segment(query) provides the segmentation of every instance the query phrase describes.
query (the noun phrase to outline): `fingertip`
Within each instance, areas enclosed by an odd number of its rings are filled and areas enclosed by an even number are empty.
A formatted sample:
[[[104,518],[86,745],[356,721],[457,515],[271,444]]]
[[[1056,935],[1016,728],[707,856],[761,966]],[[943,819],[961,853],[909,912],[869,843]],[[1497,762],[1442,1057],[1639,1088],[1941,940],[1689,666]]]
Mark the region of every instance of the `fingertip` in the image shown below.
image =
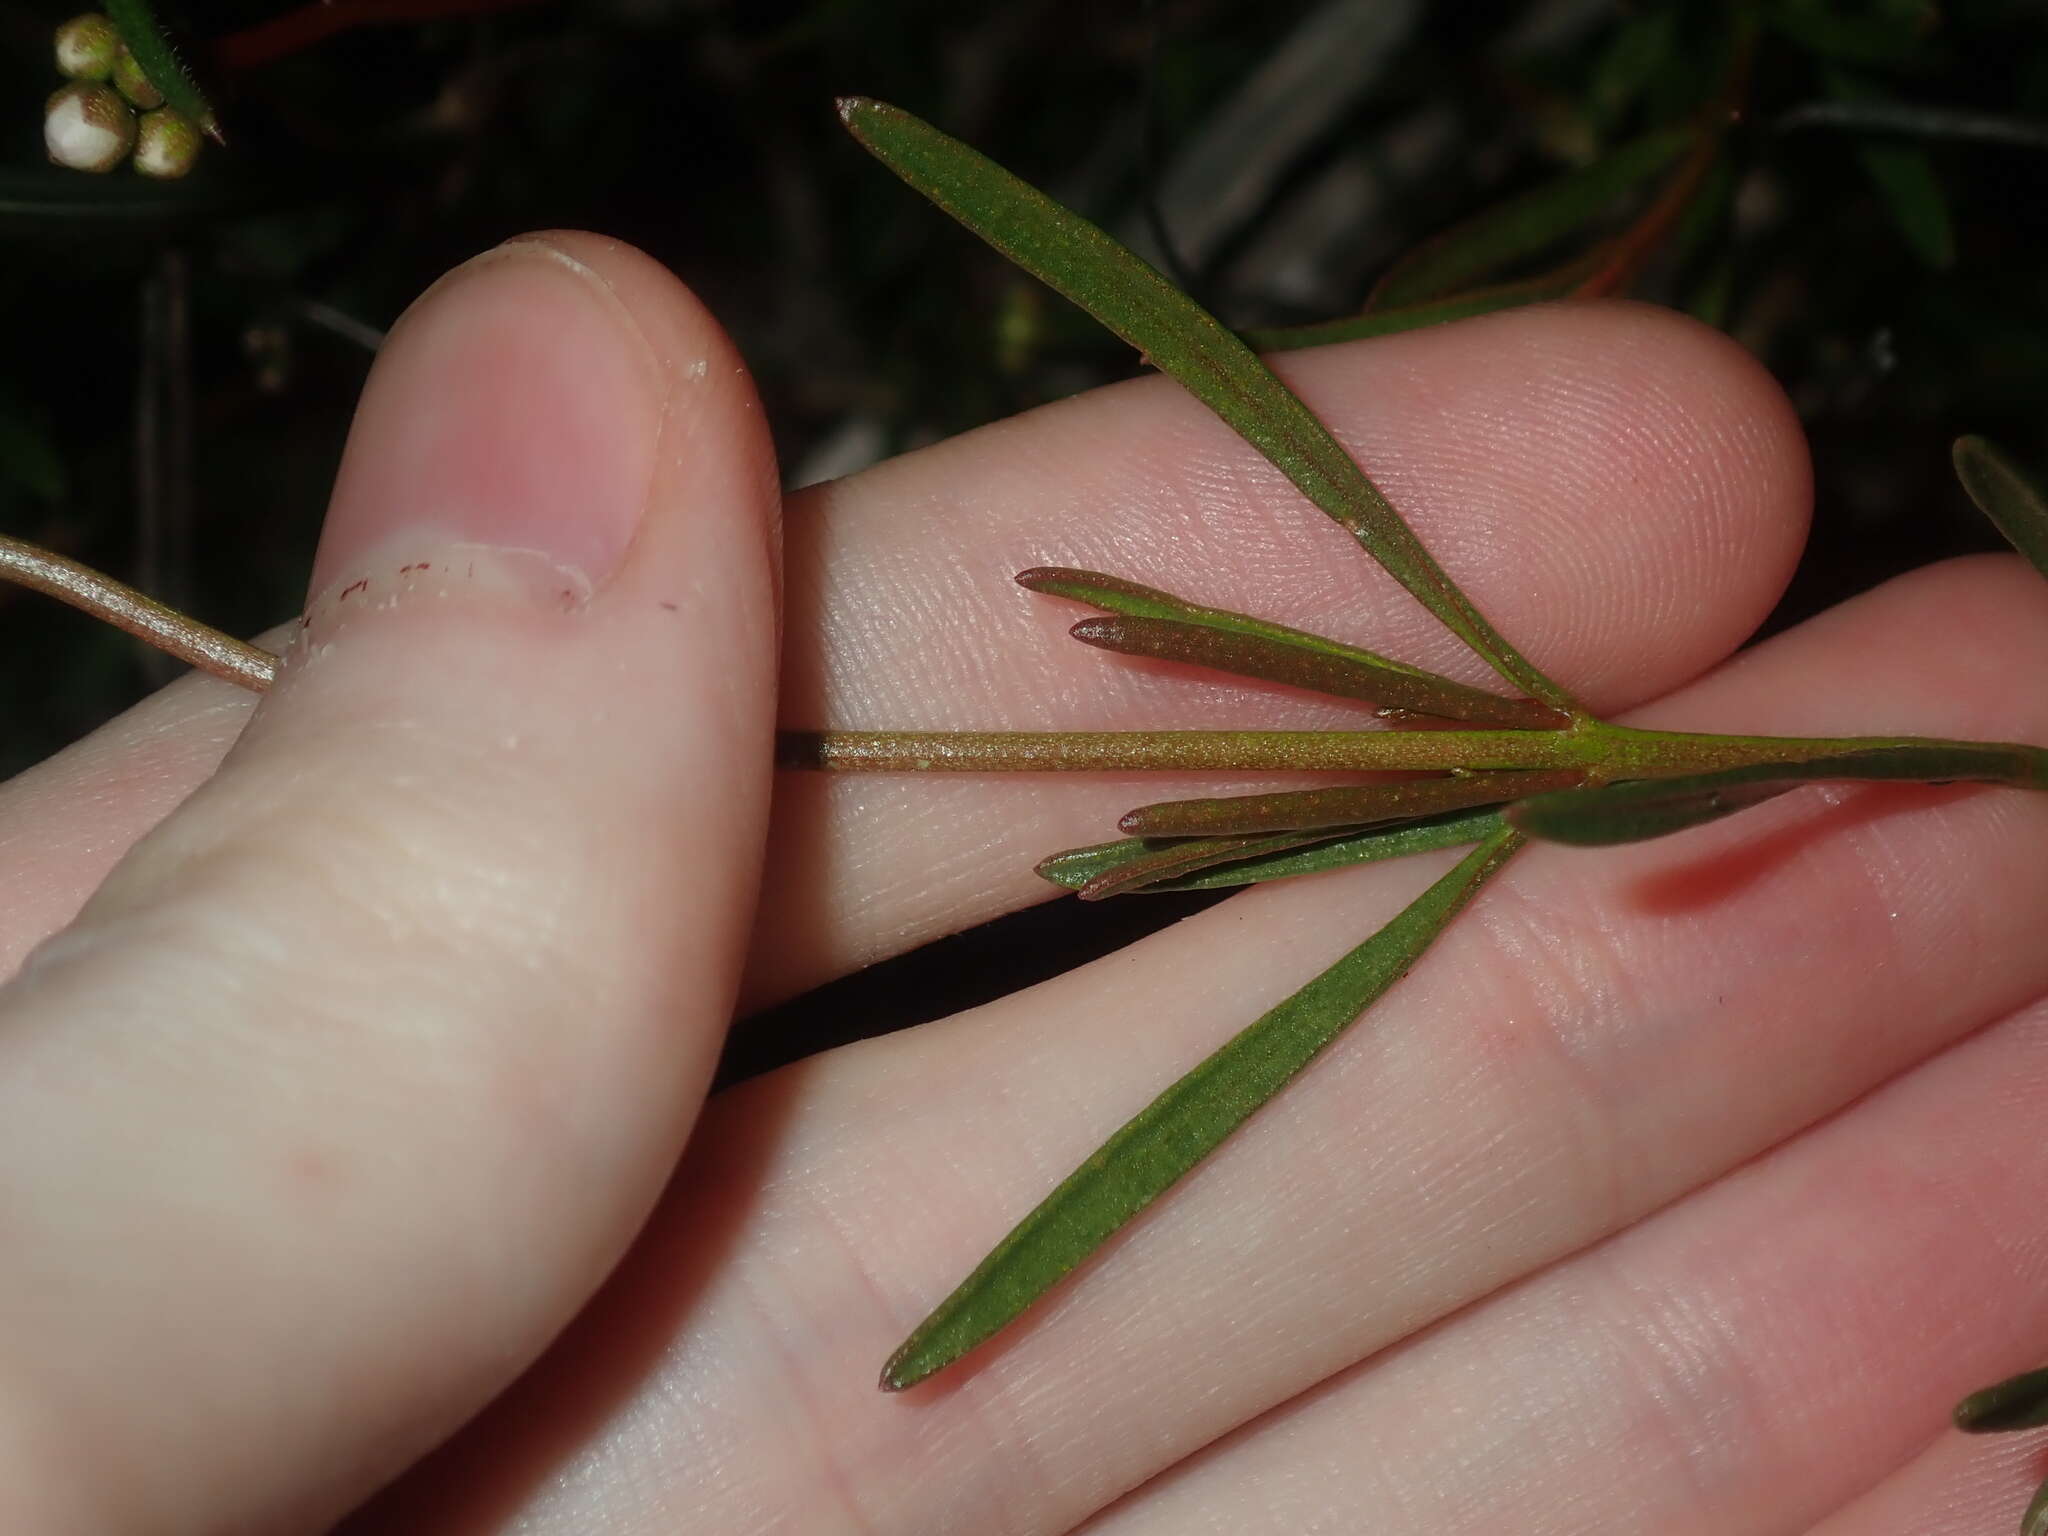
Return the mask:
[[[70,1490],[111,1529],[270,1525],[309,1486],[345,1501],[447,1432],[531,1358],[600,1281],[644,1218],[692,1122],[730,1016],[765,836],[774,701],[776,504],[772,452],[745,369],[697,299],[636,251],[589,237],[553,235],[506,245],[437,286],[395,330],[365,392],[320,558],[322,587],[281,673],[217,775],[137,847],[11,1002],[0,1061],[0,1190],[38,1264],[0,1289],[0,1308],[49,1321],[0,1381],[0,1401],[61,1379],[80,1458],[125,1469],[118,1487]],[[83,1208],[104,1231],[177,1234],[157,1267],[111,1266],[71,1217]]]

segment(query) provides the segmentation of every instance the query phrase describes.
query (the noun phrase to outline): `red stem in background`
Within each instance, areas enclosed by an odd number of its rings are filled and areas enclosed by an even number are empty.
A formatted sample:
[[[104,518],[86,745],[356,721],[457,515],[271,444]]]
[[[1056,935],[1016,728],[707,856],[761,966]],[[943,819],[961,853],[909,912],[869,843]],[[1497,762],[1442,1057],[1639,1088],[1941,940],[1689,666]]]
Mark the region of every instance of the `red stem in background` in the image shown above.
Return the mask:
[[[535,5],[542,0],[335,0],[304,5],[270,21],[221,38],[211,46],[212,61],[221,72],[229,74],[252,69],[318,43],[335,34],[361,26],[402,24]]]

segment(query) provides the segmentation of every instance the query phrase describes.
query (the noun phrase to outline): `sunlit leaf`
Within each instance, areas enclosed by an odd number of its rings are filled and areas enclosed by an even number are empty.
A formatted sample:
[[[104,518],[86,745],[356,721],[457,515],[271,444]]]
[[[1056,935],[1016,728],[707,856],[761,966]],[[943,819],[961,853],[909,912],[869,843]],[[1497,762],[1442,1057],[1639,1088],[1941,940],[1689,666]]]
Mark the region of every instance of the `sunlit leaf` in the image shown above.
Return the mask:
[[[2025,475],[2009,456],[1980,436],[1965,436],[1954,443],[1953,460],[1957,476],[1974,503],[2039,573],[2048,576],[2048,492]]]
[[[1220,609],[1204,607],[1122,579],[1066,568],[1034,568],[1016,576],[1021,586],[1103,607],[1116,617],[1081,621],[1069,633],[1086,644],[1119,653],[1170,660],[1371,703],[1389,712],[1513,728],[1562,725],[1564,717],[1536,701],[1504,698],[1327,638]]]
[[[1416,963],[1426,949],[1521,843],[1518,836],[1505,828],[1475,849],[1371,938],[1221,1047],[1132,1118],[1031,1212],[918,1328],[885,1365],[880,1383],[886,1391],[908,1388],[958,1359],[1008,1324],[1198,1163],[1286,1084]]]
[[[2048,1426],[2048,1368],[2040,1368],[2016,1375],[1969,1395],[1955,1406],[1952,1416],[1956,1428],[1969,1433],[1994,1433],[2024,1430]]]
[[[1120,829],[1139,837],[1239,836],[1293,829],[1312,829],[1412,819],[1563,790],[1583,778],[1580,769],[1471,773],[1398,782],[1159,802],[1135,809],[1121,818]]]
[[[859,140],[901,178],[1012,261],[1041,278],[1143,353],[1152,364],[1178,381],[1277,466],[1314,503],[1346,529],[1434,614],[1525,693],[1568,709],[1570,698],[1509,645],[1476,610],[1316,416],[1227,328],[1107,234],[971,149],[902,110],[858,97],[840,102],[841,119]]]

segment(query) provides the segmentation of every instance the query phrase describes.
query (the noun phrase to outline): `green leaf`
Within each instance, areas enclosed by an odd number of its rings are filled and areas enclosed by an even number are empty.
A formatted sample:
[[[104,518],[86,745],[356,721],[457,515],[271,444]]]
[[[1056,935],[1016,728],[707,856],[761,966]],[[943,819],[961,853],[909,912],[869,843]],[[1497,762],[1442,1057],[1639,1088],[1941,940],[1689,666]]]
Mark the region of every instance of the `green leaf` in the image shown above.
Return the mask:
[[[1121,818],[1120,829],[1139,837],[1233,836],[1408,820],[1564,790],[1583,779],[1579,768],[1544,771],[1476,772],[1398,782],[1161,802],[1137,808]]]
[[[1596,259],[1583,257],[1535,277],[1465,291],[1454,296],[1396,308],[1381,309],[1308,325],[1240,331],[1241,337],[1258,352],[1275,352],[1304,349],[1395,334],[1568,297],[1597,269]]]
[[[1664,836],[1724,818],[1809,783],[1825,781],[1926,782],[1976,781],[2039,788],[2048,787],[2048,751],[2016,744],[1936,743],[1891,746],[1800,761],[1756,764],[1711,773],[1644,780],[1535,796],[1509,807],[1506,821],[1531,837],[1574,846],[1606,846]]]
[[[1896,143],[1865,143],[1856,148],[1856,158],[1882,199],[1907,244],[1925,264],[1939,271],[1952,267],[1956,255],[1954,235],[1946,200],[1927,150],[1915,145]],[[1831,94],[1840,101],[1855,101],[1870,97],[1871,91],[1846,72],[1832,68],[1824,74]]]
[[[1039,277],[1142,352],[1152,364],[1178,381],[1277,466],[1307,497],[1344,528],[1448,627],[1524,692],[1564,709],[1571,707],[1569,696],[1528,662],[1483,618],[1316,416],[1228,329],[1109,235],[981,155],[902,110],[860,98],[840,102],[841,118],[857,139],[903,180],[1019,266]]]
[[[1658,781],[1645,781],[1538,796],[1516,804],[1505,814],[1510,823],[1531,837],[1572,846],[1606,846],[1656,838],[1715,821],[1771,799],[1799,786],[1799,781],[1782,778],[1782,768],[1773,764],[1769,777],[1754,783],[1730,782],[1751,770]]]
[[[1330,835],[1319,833],[1313,843],[1298,846],[1291,838],[1247,839],[1247,850],[1229,862],[1208,867],[1198,873],[1118,888],[1120,894],[1149,894],[1173,891],[1232,888],[1474,843],[1498,830],[1501,823],[1498,811],[1487,809]],[[1059,852],[1040,862],[1036,873],[1054,884],[1074,891],[1154,850],[1176,844],[1179,840],[1128,838]],[[1269,851],[1258,851],[1269,840],[1275,846]]]
[[[1145,839],[1143,851],[1121,860],[1081,884],[1077,892],[1080,900],[1093,901],[1155,887],[1159,882],[1186,877],[1216,865],[1248,857],[1292,850],[1330,835],[1321,829],[1262,835]]]
[[[2031,1500],[2023,1515],[2021,1527],[2021,1536],[2048,1536],[2048,1481],[2044,1481]]]
[[[1607,211],[1622,196],[1670,165],[1693,143],[1697,135],[1688,128],[1655,132],[1621,147],[1603,159],[1488,210],[1423,244],[1403,259],[1377,284],[1367,305],[1368,312],[1438,301],[1555,245]]]
[[[179,57],[176,50],[159,26],[147,0],[107,0],[106,10],[143,73],[164,97],[167,104],[188,118],[217,143],[225,142],[216,113]]]
[[[1974,503],[2038,572],[2048,577],[2048,492],[2026,475],[2008,455],[1980,436],[1964,436],[1953,445],[1953,461],[1958,478]]]
[[[1659,6],[1627,16],[1616,27],[1595,66],[1589,85],[1590,107],[1602,123],[1612,123],[1642,94],[1658,71],[1674,55],[1677,15],[1675,7]]]
[[[2013,1376],[1969,1395],[1955,1406],[1952,1416],[1956,1428],[1968,1433],[1995,1433],[2034,1429],[2048,1425],[2048,1368],[2040,1368]]]
[[[1521,843],[1517,834],[1502,828],[1368,940],[1217,1050],[1122,1127],[1013,1230],[913,1333],[882,1369],[883,1390],[906,1389],[958,1359],[1008,1324],[1200,1161],[1294,1077],[1405,973]]]
[[[1856,156],[1884,200],[1906,242],[1925,264],[1939,271],[1952,267],[1956,256],[1953,229],[1945,198],[1927,152],[1917,147],[1873,144],[1860,147]]]
[[[1143,585],[1092,572],[1043,566],[1020,573],[1015,579],[1029,589],[1089,603],[1118,617],[1082,621],[1069,632],[1084,643],[1114,652],[1176,661],[1376,704],[1382,711],[1508,727],[1552,728],[1565,722],[1553,709],[1533,701],[1504,698],[1324,637],[1228,611],[1197,605]]]

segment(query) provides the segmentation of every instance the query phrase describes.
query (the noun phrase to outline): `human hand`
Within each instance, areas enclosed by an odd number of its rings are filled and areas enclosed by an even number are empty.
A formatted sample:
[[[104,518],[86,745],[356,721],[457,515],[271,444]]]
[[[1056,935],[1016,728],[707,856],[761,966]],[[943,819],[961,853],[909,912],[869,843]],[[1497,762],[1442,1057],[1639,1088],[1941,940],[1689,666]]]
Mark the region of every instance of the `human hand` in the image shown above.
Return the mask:
[[[1860,789],[1810,792],[1684,839],[1601,855],[1537,849],[1515,865],[1372,1017],[1017,1332],[928,1386],[892,1400],[871,1385],[887,1350],[1044,1188],[1168,1079],[1389,915],[1442,861],[1368,869],[1249,892],[1091,968],[976,1013],[799,1064],[716,1102],[636,1252],[542,1364],[442,1453],[357,1517],[368,1530],[1436,1531],[1512,1520],[1534,1530],[1980,1532],[2025,1498],[2027,1448],[1936,1438],[1949,1399],[2045,1352],[2030,1314],[2042,1156],[2018,1103],[2044,1066],[2039,945],[2041,809],[2016,795]],[[466,602],[369,616],[296,680],[215,782],[256,784],[300,717],[320,786],[235,861],[258,893],[370,878],[362,847],[409,852],[370,928],[327,934],[300,972],[192,916],[191,832],[130,865],[160,871],[121,906],[185,941],[114,967],[116,999],[147,964],[171,969],[198,1021],[249,1012],[197,1066],[168,1056],[191,1030],[155,998],[120,1015],[155,1165],[71,1100],[74,1137],[120,1194],[97,1250],[164,1268],[164,1211],[214,1188],[162,1167],[261,1081],[328,1136],[355,1186],[343,1212],[380,1239],[346,1250],[327,1203],[248,1200],[194,1282],[70,1306],[86,1413],[47,1419],[53,1498],[124,1495],[118,1478],[66,1484],[68,1466],[139,1464],[190,1498],[184,1529],[304,1518],[418,1449],[558,1322],[655,1174],[701,1072],[735,938],[711,895],[746,890],[739,854],[664,887],[666,836],[742,834],[705,811],[746,794],[674,720],[634,718],[605,746],[571,629],[551,621],[501,675],[562,680],[561,768],[574,794],[507,859],[475,783],[497,710],[546,711],[536,685],[478,686],[476,647],[505,621]],[[1910,577],[1694,683],[1769,607],[1803,531],[1804,472],[1795,430],[1769,384],[1726,343],[1648,310],[1541,311],[1300,358],[1288,369],[1506,633],[1603,712],[1667,694],[1646,717],[1674,726],[2043,737],[2043,710],[1996,659],[2048,649],[2048,606],[2010,562],[1979,561]],[[1193,403],[1153,379],[1063,404],[900,460],[792,504],[785,718],[793,725],[1330,725],[1340,710],[1096,656],[1062,639],[1062,606],[1008,588],[1009,571],[1046,560],[1106,568],[1458,671],[1456,648]],[[787,779],[745,989],[761,1001],[1035,898],[1030,859],[1105,830],[1152,786],[1123,781]],[[154,793],[195,780],[224,725],[191,703],[197,683],[29,783],[59,858],[100,782],[172,754]],[[423,969],[444,984],[425,1066],[402,995],[378,1017],[399,1039],[365,1067],[344,1051],[280,1064],[270,1034],[323,1043],[363,1017],[306,1000],[415,987]],[[448,718],[378,692],[420,686],[374,651],[350,690],[292,705],[389,622],[418,667],[447,651],[470,669]],[[420,769],[431,796],[348,749],[380,718],[410,720],[464,770]],[[560,1102],[611,1128],[619,1190],[560,1169]],[[656,334],[684,302],[625,253],[577,245]],[[677,398],[708,472],[735,432],[733,400]],[[632,648],[608,686],[675,693],[691,662]],[[461,1229],[390,1225],[422,1172]],[[653,526],[744,527],[667,488]],[[311,1291],[278,1283],[302,1236],[326,1264]],[[542,1071],[498,1057],[509,1009]],[[130,826],[155,810],[131,787],[100,819]],[[18,797],[0,803],[0,840],[27,840]],[[99,1335],[154,1372],[123,1382]],[[64,968],[105,973],[122,934]],[[78,1203],[61,1161],[39,1199]],[[560,785],[510,787],[515,818]],[[447,875],[481,861],[496,878],[450,890]],[[168,1417],[182,1461],[149,1459]],[[406,366],[402,332],[370,399]],[[723,681],[745,649],[714,640]]]

